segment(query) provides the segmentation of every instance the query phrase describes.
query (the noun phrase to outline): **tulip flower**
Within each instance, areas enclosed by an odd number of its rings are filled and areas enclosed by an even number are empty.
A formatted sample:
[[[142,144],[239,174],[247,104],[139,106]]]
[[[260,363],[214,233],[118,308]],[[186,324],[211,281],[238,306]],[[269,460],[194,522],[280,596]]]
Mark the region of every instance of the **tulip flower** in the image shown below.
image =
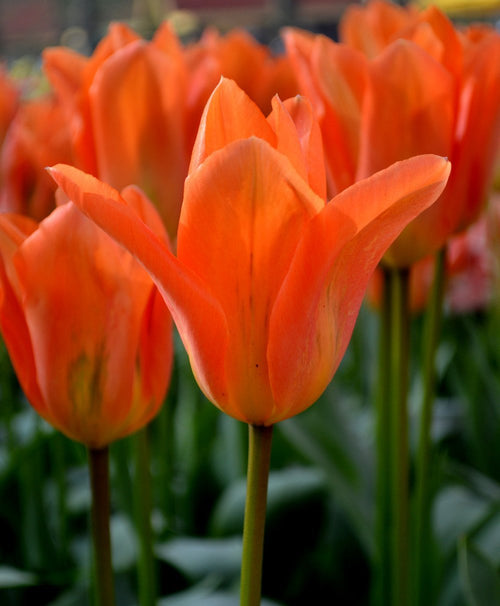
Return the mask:
[[[326,38],[295,30],[285,31],[287,52],[296,67],[302,92],[310,97],[322,128],[331,190],[335,192],[399,160],[423,153],[433,153],[449,157],[453,167],[448,185],[437,203],[409,226],[384,257],[384,263],[396,267],[408,267],[417,260],[437,251],[450,236],[463,230],[477,218],[485,202],[492,177],[493,164],[500,136],[500,35],[492,28],[485,27],[460,33],[439,9],[431,8],[421,13],[377,0],[362,7],[351,7],[341,21],[340,28],[345,43],[338,44]]]
[[[151,42],[146,42],[126,26],[114,23],[89,59],[62,47],[44,50],[44,69],[67,116],[76,165],[120,189],[131,183],[139,185],[156,205],[171,237],[175,238],[182,196],[183,182],[187,173],[188,153],[185,140],[186,106],[185,70],[179,42],[167,24],[160,28]]]
[[[134,259],[87,219],[71,204],[63,204],[39,224],[20,215],[1,214],[0,221],[1,289],[0,325],[5,342],[21,385],[30,403],[44,419],[71,438],[95,450],[104,447],[113,441],[138,430],[154,417],[162,404],[167,387],[172,354],[170,317],[148,275]],[[132,189],[123,193],[139,209],[143,198]],[[158,224],[150,223],[161,237]]]

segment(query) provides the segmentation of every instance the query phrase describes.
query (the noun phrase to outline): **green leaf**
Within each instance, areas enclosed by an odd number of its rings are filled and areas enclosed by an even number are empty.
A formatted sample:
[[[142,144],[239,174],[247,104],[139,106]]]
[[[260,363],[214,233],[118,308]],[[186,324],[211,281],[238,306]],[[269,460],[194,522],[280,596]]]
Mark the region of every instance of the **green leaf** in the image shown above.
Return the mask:
[[[223,539],[191,538],[186,537],[172,540],[156,546],[155,550],[157,557],[171,564],[193,580],[199,580],[212,575],[227,580],[233,580],[238,577],[240,568],[242,544],[240,537],[232,537]]]
[[[373,424],[364,411],[355,402],[345,398],[334,402],[335,396],[334,390],[329,389],[321,399],[312,408],[302,415],[279,424],[278,428],[296,450],[318,469],[324,473],[326,484],[352,524],[361,543],[368,554],[373,553],[373,535],[374,467],[373,437]]]
[[[500,576],[498,571],[488,559],[476,548],[474,544],[465,537],[463,537],[459,544],[459,565],[460,577],[464,593],[469,606],[483,606],[496,604],[500,604]]]
[[[434,510],[434,525],[440,546],[446,553],[454,550],[460,537],[471,532],[474,527],[480,524],[482,520],[490,514],[490,503],[485,499],[475,494],[464,486],[455,485],[444,488],[437,497]]]
[[[478,547],[494,566],[500,567],[500,515],[498,514],[491,518],[474,536],[474,542]]]
[[[89,606],[89,587],[80,587],[78,586],[73,589],[60,595],[57,599],[49,604],[49,606]]]
[[[29,572],[23,571],[7,566],[0,566],[0,588],[19,587],[36,585],[37,579],[35,575]]]

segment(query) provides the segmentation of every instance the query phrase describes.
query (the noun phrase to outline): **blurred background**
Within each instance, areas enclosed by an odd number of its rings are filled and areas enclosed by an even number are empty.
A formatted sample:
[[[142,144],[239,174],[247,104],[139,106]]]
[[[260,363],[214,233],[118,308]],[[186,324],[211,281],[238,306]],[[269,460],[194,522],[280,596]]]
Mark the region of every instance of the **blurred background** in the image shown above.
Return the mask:
[[[249,30],[262,42],[268,42],[276,36],[279,26],[294,24],[335,37],[338,19],[347,5],[361,3],[345,0],[82,0],[0,0],[0,52],[4,59],[14,59],[27,55],[36,55],[46,46],[64,44],[82,52],[90,51],[105,32],[110,21],[126,21],[143,36],[148,36],[164,18],[173,20],[179,35],[188,38],[195,37],[206,24],[214,25],[223,31],[235,26],[242,26]],[[479,18],[494,21],[500,17],[500,0],[441,0],[433,4],[439,4],[453,17],[461,19]],[[420,0],[420,6],[429,4],[429,0]],[[400,0],[401,5],[409,4]]]
[[[160,0],[3,0],[0,4],[0,49],[4,57],[17,57],[38,52],[47,45],[66,44],[82,51],[93,47],[105,31],[110,21],[127,21],[144,35],[153,30],[163,18],[173,19],[181,34],[191,35],[204,24],[211,24],[224,29],[237,25],[242,25],[257,32],[262,36],[268,30],[286,22],[299,21],[317,27],[333,27],[348,2],[343,0]]]

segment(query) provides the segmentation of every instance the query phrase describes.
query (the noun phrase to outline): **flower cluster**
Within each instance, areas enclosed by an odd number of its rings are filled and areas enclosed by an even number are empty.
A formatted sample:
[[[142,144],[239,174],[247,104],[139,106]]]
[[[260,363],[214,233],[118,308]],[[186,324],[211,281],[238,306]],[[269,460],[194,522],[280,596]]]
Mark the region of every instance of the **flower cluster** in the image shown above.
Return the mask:
[[[184,46],[168,23],[161,24],[149,41],[124,24],[114,23],[89,57],[65,48],[46,48],[41,63],[47,83],[41,95],[27,97],[5,69],[0,74],[0,330],[25,396],[42,417],[67,436],[96,451],[143,427],[157,414],[166,397],[173,360],[173,319],[201,391],[218,409],[253,428],[268,428],[309,408],[328,387],[345,353],[366,291],[381,306],[380,283],[370,281],[377,270],[411,275],[413,310],[427,305],[435,252],[444,251],[449,305],[462,309],[483,304],[493,293],[496,230],[486,228],[486,209],[498,156],[500,133],[500,34],[488,25],[457,28],[440,9],[403,8],[382,0],[348,8],[340,24],[340,42],[293,27],[283,30],[284,54],[276,56],[241,29],[222,35],[208,28],[198,41]]]

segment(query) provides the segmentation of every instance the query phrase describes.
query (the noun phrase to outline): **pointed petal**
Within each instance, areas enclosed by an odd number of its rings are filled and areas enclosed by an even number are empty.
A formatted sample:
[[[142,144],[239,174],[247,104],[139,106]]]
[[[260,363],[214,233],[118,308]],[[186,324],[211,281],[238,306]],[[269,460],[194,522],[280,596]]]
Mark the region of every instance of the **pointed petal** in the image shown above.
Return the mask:
[[[107,34],[100,40],[90,58],[87,65],[85,74],[86,84],[90,85],[96,71],[106,59],[129,44],[140,39],[140,36],[125,23],[114,22],[109,25]]]
[[[303,97],[297,96],[294,99],[289,99],[283,103],[276,97],[272,100],[273,112],[267,117],[277,136],[277,149],[289,158],[298,173],[302,175],[312,188],[321,198],[326,199],[326,179],[323,149],[319,127],[314,117],[309,101]]]
[[[222,78],[212,94],[205,108],[193,150],[189,172],[193,172],[209,155],[233,141],[253,136],[259,137],[274,146],[276,142],[276,137],[259,108],[237,85],[234,81]]]
[[[227,340],[227,325],[221,307],[198,276],[173,255],[165,242],[160,240],[148,226],[144,224],[135,211],[125,203],[116,190],[75,168],[63,165],[58,165],[50,169],[52,176],[73,202],[104,230],[129,250],[145,267],[162,294],[176,324],[190,358],[199,385],[209,399],[216,404],[225,399],[225,384],[224,369]]]
[[[168,21],[163,21],[156,30],[152,39],[152,44],[157,48],[164,52],[168,56],[174,57],[176,61],[184,62],[183,49],[179,39],[176,34],[171,23]]]
[[[386,250],[408,222],[434,201],[444,188],[450,169],[446,160],[432,156],[424,156],[401,162],[347,189],[329,203],[310,223],[300,243],[287,276],[272,312],[269,333],[269,365],[272,389],[279,407],[271,422],[276,422],[299,413],[315,401],[330,381],[346,349],[370,276]]]

